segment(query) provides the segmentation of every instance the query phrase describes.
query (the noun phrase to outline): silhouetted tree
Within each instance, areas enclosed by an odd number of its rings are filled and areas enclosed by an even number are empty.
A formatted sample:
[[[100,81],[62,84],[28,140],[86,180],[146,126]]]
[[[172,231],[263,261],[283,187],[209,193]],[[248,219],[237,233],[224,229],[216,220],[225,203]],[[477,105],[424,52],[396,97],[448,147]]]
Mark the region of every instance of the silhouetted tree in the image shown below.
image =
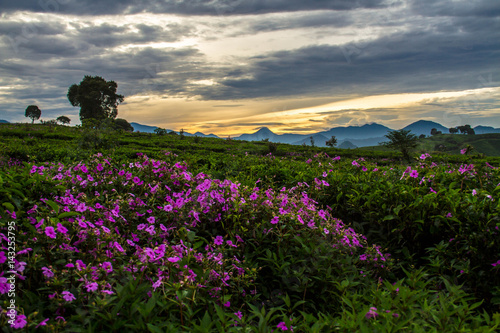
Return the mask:
[[[126,120],[121,118],[117,118],[119,119],[115,119],[115,125],[117,129],[121,129],[128,132],[133,132],[134,130],[133,126]]]
[[[399,150],[403,155],[406,160],[411,161],[410,153],[412,149],[414,149],[417,145],[418,138],[408,130],[402,129],[398,131],[392,131],[388,133],[385,137],[389,139],[389,142],[383,142],[382,144],[390,148]]]
[[[35,119],[39,119],[41,115],[41,110],[35,105],[30,105],[26,108],[25,113],[25,117],[28,117],[32,119],[32,124],[33,124]]]
[[[315,141],[312,135],[310,138],[311,147],[315,147]]]
[[[117,105],[123,101],[125,97],[116,93],[117,85],[114,81],[107,81],[99,76],[85,76],[78,86],[76,83],[69,87],[67,96],[70,103],[74,106],[80,106],[80,118],[82,121],[86,119],[93,119],[102,120],[108,118],[115,119],[117,115]]]
[[[436,128],[432,128],[430,133],[432,136],[437,134],[437,129]]]
[[[71,120],[69,117],[65,116],[59,116],[56,120],[62,124],[69,124]]]
[[[454,134],[458,133],[459,129],[458,131],[458,128],[454,127],[450,127],[452,128],[449,128],[449,132],[450,134]]]
[[[330,147],[335,147],[336,143],[337,145],[337,140],[335,136],[332,136],[329,140],[325,142],[326,145]]]
[[[427,136],[425,134],[421,134],[419,137],[419,139],[423,139]]]

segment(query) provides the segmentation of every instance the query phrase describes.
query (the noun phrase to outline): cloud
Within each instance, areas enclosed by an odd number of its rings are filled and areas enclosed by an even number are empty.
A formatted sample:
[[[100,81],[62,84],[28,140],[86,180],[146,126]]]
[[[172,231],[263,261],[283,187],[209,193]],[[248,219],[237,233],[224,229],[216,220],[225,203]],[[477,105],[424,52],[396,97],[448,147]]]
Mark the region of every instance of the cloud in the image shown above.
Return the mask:
[[[378,8],[383,7],[383,0],[332,0],[328,1],[318,0],[305,1],[301,0],[168,0],[157,2],[130,0],[112,1],[89,0],[85,1],[73,0],[42,0],[38,1],[20,0],[18,1],[10,1],[3,3],[0,12],[9,12],[22,10],[27,11],[49,13],[60,13],[76,15],[100,15],[127,14],[144,12],[178,14],[185,15],[241,15],[269,13],[320,10],[352,10],[358,8]]]

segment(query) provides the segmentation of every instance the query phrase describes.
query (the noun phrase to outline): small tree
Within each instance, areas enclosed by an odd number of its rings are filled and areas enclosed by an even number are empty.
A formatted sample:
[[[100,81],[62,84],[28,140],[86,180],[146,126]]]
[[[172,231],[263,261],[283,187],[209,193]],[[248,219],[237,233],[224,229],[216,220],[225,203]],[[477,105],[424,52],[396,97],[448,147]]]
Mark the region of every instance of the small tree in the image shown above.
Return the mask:
[[[30,105],[26,108],[25,113],[25,117],[28,117],[32,119],[32,124],[33,124],[35,119],[39,119],[41,115],[41,110],[35,105]]]
[[[65,116],[59,116],[56,120],[62,124],[69,124],[71,120],[69,117]]]
[[[419,137],[419,139],[423,139],[427,136],[425,134],[421,134]]]
[[[437,134],[437,129],[436,128],[432,128],[430,133],[432,136]]]
[[[337,144],[337,140],[335,136],[332,136],[329,140],[325,142],[326,145],[333,148]]]
[[[417,145],[418,138],[414,134],[410,133],[410,130],[404,130],[402,129],[398,131],[392,131],[388,133],[385,137],[389,139],[389,142],[381,143],[386,147],[399,150],[403,155],[406,160],[411,161],[410,153],[412,149],[414,149]]]
[[[315,147],[315,141],[312,135],[310,138],[311,147]]]
[[[450,127],[452,128],[449,128],[449,132],[450,134],[454,134],[458,133],[459,129],[458,131],[458,128],[454,127]]]
[[[115,126],[117,129],[121,129],[128,132],[133,132],[134,130],[133,126],[125,119],[120,118],[116,118],[114,122],[115,122]]]

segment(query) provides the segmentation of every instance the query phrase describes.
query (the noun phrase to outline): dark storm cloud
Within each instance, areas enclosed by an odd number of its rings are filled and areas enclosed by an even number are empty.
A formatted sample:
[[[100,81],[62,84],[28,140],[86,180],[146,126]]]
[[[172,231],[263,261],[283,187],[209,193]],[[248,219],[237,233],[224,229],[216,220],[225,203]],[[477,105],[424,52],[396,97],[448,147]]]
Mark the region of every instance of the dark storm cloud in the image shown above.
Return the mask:
[[[411,0],[411,6],[414,12],[427,16],[460,16],[464,17],[467,16],[490,17],[500,16],[500,3],[497,1],[488,0],[446,1],[424,0]]]
[[[91,0],[84,1],[78,0],[42,0],[38,1],[21,0],[17,1],[7,1],[3,3],[0,12],[8,12],[22,10],[47,13],[47,12],[80,15],[118,14],[147,12],[156,13],[166,13],[188,15],[233,15],[299,11],[320,10],[349,10],[357,8],[378,8],[383,6],[383,0],[311,0],[307,1],[299,0],[167,0],[160,2],[154,2],[143,0],[123,0],[113,1]]]
[[[308,94],[315,95],[355,93],[360,89],[365,94],[396,93],[401,92],[426,92],[438,90],[453,90],[478,88],[477,76],[484,74],[489,74],[498,79],[500,72],[498,65],[500,57],[500,33],[499,19],[492,19],[490,24],[499,27],[495,29],[484,25],[482,30],[472,32],[460,17],[450,33],[445,34],[432,30],[412,31],[393,34],[366,42],[352,43],[339,46],[325,45],[304,47],[296,50],[282,51],[250,58],[245,66],[228,69],[219,85],[200,88],[198,92],[206,99],[232,99],[300,95]],[[499,85],[494,82],[486,82],[482,87]]]

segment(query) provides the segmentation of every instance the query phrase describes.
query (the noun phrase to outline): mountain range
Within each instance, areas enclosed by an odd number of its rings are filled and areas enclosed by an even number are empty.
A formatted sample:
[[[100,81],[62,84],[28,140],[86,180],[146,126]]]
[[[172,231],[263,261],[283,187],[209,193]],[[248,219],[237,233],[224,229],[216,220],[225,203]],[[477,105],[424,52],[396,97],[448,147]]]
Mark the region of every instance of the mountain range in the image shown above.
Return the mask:
[[[275,134],[268,127],[263,127],[251,134],[243,134],[233,138],[238,140],[255,141],[269,140],[271,142],[292,144],[295,145],[311,145],[311,137],[314,142],[315,146],[322,147],[326,146],[325,142],[333,136],[337,138],[337,147],[342,148],[352,148],[369,146],[373,146],[388,139],[384,136],[394,129],[375,123],[358,126],[335,127],[326,131],[310,134],[295,134],[291,133],[279,134]],[[403,128],[418,136],[423,134],[429,136],[433,128],[444,133],[449,133],[449,129],[441,124],[431,121],[423,120],[419,120]],[[135,132],[140,132],[153,133],[159,127],[130,122]],[[479,125],[474,128],[475,134],[500,133],[500,128]],[[184,132],[184,136],[193,136],[219,138],[216,134],[205,134],[198,132],[192,134],[188,132]],[[0,120],[0,123],[10,123],[5,120]],[[172,130],[167,130],[167,132],[172,132]]]

